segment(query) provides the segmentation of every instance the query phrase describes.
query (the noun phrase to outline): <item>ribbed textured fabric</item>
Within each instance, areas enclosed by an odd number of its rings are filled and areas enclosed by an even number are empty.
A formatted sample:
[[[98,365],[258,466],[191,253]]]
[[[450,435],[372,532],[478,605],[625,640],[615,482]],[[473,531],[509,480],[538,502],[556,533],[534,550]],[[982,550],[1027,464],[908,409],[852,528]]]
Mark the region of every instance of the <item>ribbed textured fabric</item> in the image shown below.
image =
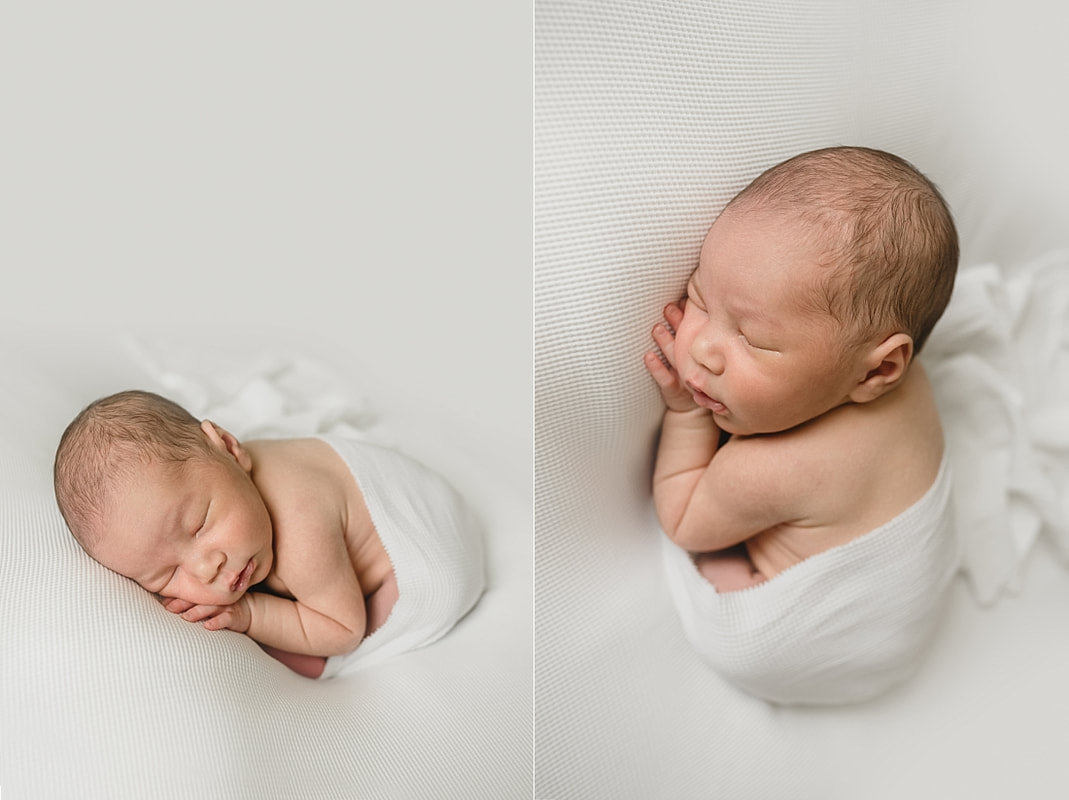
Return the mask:
[[[443,478],[407,456],[387,448],[337,436],[320,436],[334,448],[349,467],[361,491],[373,523],[392,564],[400,596],[385,623],[349,654],[329,658],[322,679],[366,668],[391,657],[434,642],[450,630],[473,606],[485,587],[483,548],[479,523],[459,495]]]
[[[718,673],[751,694],[777,703],[838,704],[867,700],[912,676],[926,651],[947,599],[947,589],[959,566],[959,547],[951,512],[951,472],[946,455],[936,480],[921,499],[886,524],[845,544],[806,559],[765,582],[745,590],[720,594],[698,571],[690,555],[663,537],[668,583],[689,642]]]

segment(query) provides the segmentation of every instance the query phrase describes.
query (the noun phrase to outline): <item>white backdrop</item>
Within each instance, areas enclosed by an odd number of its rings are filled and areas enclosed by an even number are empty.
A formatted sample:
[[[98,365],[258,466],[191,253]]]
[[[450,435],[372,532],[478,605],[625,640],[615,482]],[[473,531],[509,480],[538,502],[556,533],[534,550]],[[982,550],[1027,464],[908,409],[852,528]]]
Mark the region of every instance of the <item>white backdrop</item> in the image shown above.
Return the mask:
[[[79,326],[143,322],[257,324],[312,330],[346,343],[358,352],[383,350],[382,369],[422,403],[443,406],[460,419],[490,427],[505,448],[530,454],[530,58],[524,51],[531,29],[525,10],[482,0],[400,7],[333,2],[149,4],[129,2],[6,5],[0,12],[0,129],[0,318]]]

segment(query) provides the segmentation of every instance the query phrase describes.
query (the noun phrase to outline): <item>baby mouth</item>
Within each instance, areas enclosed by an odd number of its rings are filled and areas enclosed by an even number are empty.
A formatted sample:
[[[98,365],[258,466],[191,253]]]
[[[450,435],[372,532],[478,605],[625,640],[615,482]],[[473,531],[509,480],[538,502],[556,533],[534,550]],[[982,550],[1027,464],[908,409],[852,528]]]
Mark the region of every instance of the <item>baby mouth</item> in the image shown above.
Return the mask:
[[[698,405],[711,411],[715,414],[722,414],[727,411],[727,407],[722,403],[706,394],[701,390],[691,386],[691,390],[695,401]]]
[[[251,558],[246,565],[231,584],[230,589],[233,592],[239,592],[247,588],[255,567],[254,561]]]

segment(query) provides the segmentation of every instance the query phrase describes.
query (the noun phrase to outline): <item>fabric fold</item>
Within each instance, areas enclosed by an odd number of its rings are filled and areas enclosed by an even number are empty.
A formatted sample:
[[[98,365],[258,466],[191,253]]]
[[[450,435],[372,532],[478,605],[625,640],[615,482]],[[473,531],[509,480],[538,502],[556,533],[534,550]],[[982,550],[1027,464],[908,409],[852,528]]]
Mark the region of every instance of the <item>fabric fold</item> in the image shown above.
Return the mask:
[[[351,438],[366,439],[374,428],[376,441],[386,443],[366,400],[347,391],[337,374],[328,367],[304,355],[264,351],[250,358],[247,349],[231,353],[222,345],[214,351],[193,347],[162,337],[127,338],[123,344],[130,355],[162,388],[167,395],[199,418],[209,418],[242,438],[307,436],[319,433],[339,434]]]
[[[1069,560],[1069,347],[1069,252],[1054,251],[1010,270],[989,263],[960,271],[948,310],[934,330],[922,356],[930,375],[943,420],[948,450],[955,474],[953,497],[957,532],[962,542],[962,570],[978,603],[988,606],[1004,594],[1019,591],[1022,567],[1040,535],[1047,536],[1063,560]]]
[[[723,677],[750,694],[781,704],[832,705],[866,700],[907,679],[915,671],[939,621],[949,585],[959,566],[959,543],[953,528],[950,498],[952,468],[945,456],[936,480],[922,498],[888,523],[847,543],[806,559],[760,584],[740,591],[720,593],[700,574],[690,555],[663,536],[663,552],[670,590],[688,640],[701,657]]]

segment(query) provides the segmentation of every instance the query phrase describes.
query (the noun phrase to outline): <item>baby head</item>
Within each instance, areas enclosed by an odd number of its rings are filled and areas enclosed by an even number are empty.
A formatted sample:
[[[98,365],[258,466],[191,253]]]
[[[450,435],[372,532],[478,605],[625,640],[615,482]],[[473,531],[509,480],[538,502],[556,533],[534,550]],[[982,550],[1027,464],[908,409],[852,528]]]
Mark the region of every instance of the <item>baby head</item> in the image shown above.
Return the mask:
[[[733,198],[711,227],[703,246],[699,266],[688,283],[688,300],[676,340],[677,369],[698,403],[712,410],[720,427],[732,433],[769,433],[791,428],[845,402],[870,402],[897,386],[949,301],[957,269],[958,241],[950,211],[935,186],[912,166],[894,155],[866,148],[840,147],[802,153],[767,170]]]
[[[725,212],[777,214],[783,221],[797,223],[801,234],[820,252],[818,281],[808,288],[816,293],[811,301],[840,325],[846,347],[901,330],[912,338],[914,354],[920,350],[950,299],[958,265],[959,251],[957,234],[949,208],[935,185],[904,159],[882,151],[857,147],[835,147],[800,154],[766,170],[733,198]]]
[[[234,602],[251,585],[265,578],[272,565],[272,532],[270,516],[251,477],[252,463],[247,451],[232,434],[206,420],[202,422],[171,401],[150,392],[126,391],[94,401],[71,422],[60,439],[54,466],[54,484],[58,504],[69,529],[88,554],[111,569],[133,579],[152,592],[197,603],[224,605]]]

